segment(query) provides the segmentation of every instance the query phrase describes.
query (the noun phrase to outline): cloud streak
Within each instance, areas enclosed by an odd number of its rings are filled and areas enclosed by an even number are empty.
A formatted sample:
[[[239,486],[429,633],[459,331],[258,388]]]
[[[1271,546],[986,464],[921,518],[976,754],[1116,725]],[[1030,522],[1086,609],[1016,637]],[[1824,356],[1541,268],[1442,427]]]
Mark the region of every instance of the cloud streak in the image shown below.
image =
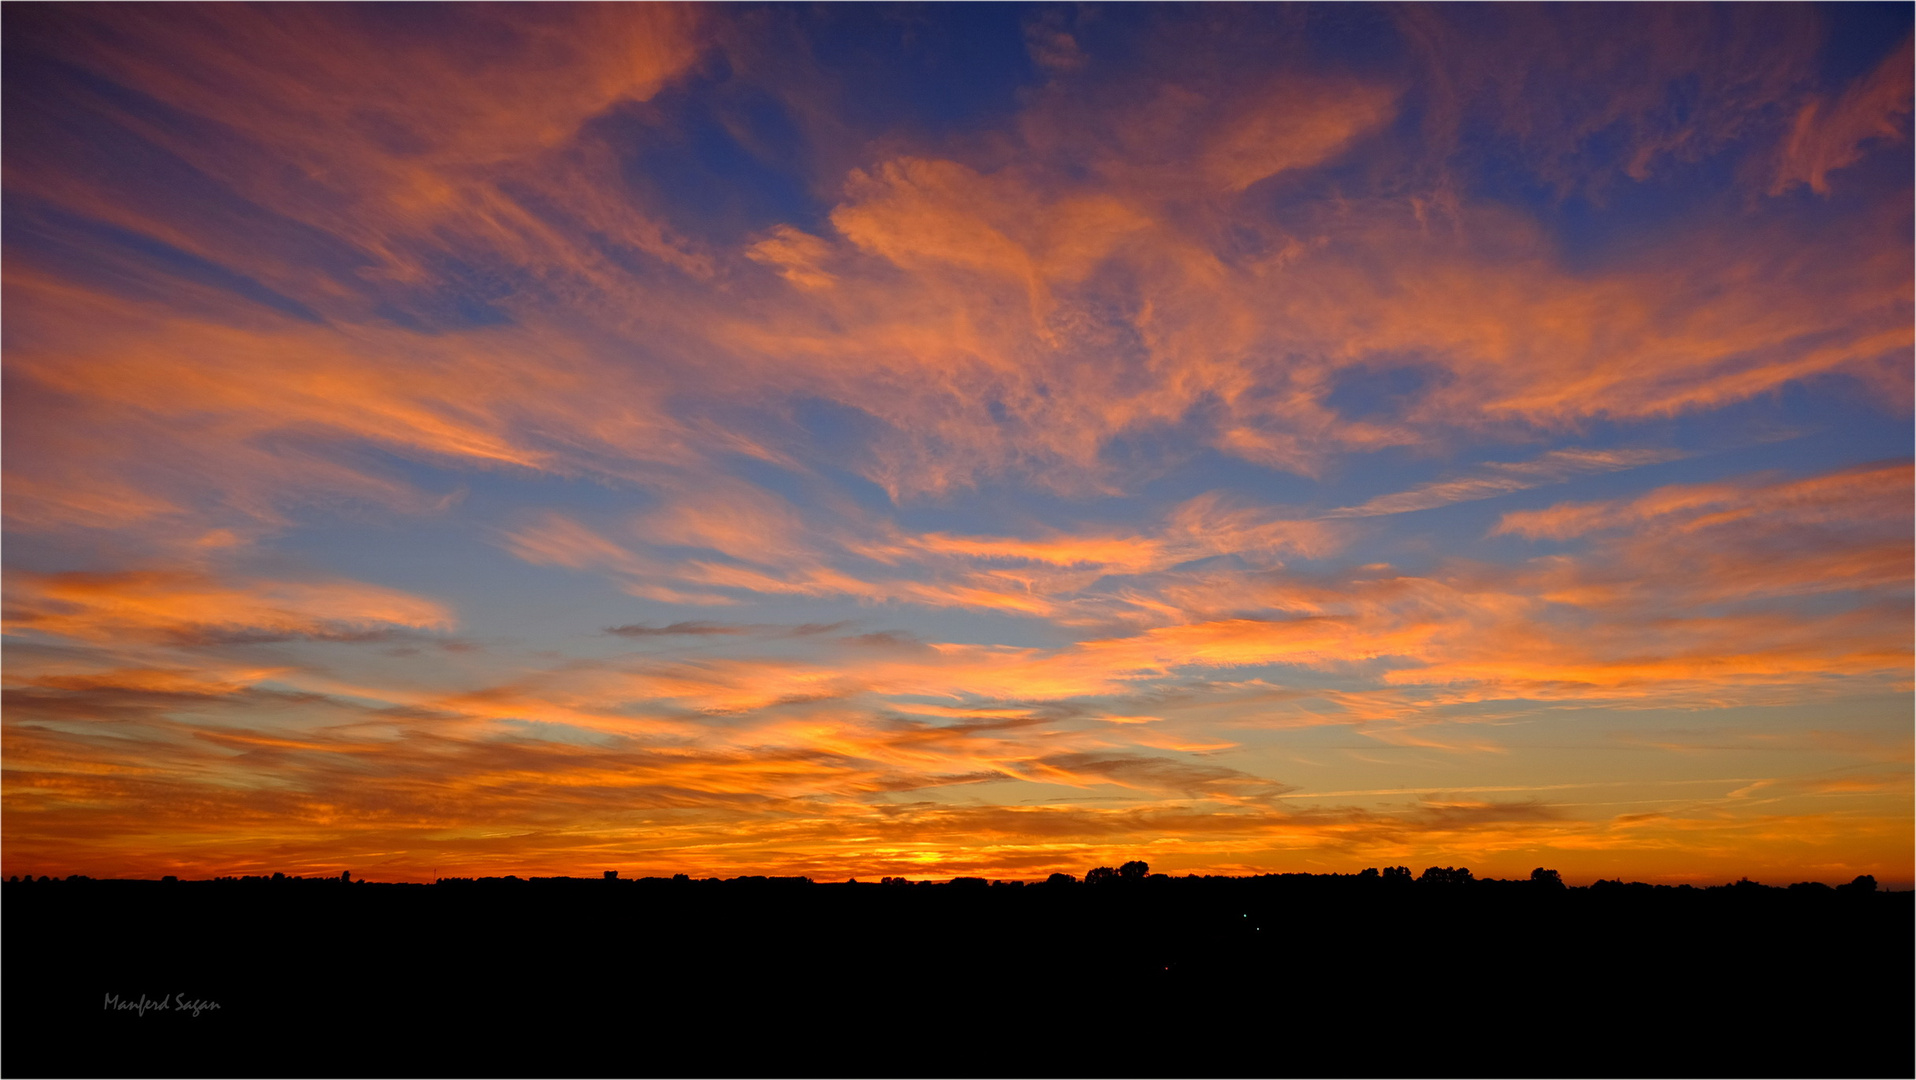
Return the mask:
[[[1423,485],[1417,489],[1375,497],[1358,506],[1329,510],[1327,517],[1362,517],[1411,512],[1465,502],[1493,498],[1505,494],[1564,481],[1581,474],[1607,472],[1676,460],[1684,455],[1673,451],[1643,449],[1616,451],[1557,450],[1529,462],[1489,463],[1476,475]]]

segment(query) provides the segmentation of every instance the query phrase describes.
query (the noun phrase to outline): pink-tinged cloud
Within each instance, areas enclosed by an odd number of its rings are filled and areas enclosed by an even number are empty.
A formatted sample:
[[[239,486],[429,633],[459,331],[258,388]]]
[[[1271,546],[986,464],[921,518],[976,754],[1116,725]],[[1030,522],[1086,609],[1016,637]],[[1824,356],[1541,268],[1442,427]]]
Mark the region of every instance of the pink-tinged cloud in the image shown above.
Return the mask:
[[[1884,58],[1876,69],[1858,80],[1833,99],[1819,97],[1802,106],[1783,145],[1771,194],[1778,194],[1803,184],[1818,194],[1829,195],[1829,174],[1861,161],[1870,142],[1896,143],[1905,140],[1916,87],[1912,80],[1912,41],[1906,37],[1901,46]]]

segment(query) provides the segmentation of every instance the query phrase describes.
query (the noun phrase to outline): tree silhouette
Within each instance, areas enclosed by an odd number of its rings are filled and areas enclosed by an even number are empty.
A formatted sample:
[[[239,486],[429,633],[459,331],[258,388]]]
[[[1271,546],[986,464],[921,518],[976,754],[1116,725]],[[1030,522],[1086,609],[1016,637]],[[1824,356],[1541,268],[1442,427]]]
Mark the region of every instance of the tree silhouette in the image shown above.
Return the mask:
[[[1530,875],[1530,880],[1532,884],[1551,889],[1563,889],[1565,886],[1558,871],[1539,867],[1533,870]]]
[[[1118,872],[1109,866],[1099,866],[1088,871],[1084,880],[1087,884],[1101,885],[1118,881]]]
[[[1149,867],[1146,862],[1139,860],[1134,860],[1123,863],[1119,868],[1117,872],[1120,879],[1132,882],[1144,880],[1149,874]]]
[[[1052,873],[1046,880],[1047,885],[1057,886],[1070,885],[1076,884],[1076,878],[1071,875],[1063,873]]]

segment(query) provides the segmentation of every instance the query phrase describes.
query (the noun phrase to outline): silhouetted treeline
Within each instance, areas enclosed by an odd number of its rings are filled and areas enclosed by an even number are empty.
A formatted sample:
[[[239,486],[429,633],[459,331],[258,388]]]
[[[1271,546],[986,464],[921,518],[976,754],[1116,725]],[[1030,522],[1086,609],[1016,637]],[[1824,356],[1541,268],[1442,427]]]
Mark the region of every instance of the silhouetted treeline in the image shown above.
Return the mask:
[[[1278,874],[1243,876],[1188,875],[1175,879],[1184,882],[1256,882],[1267,888],[1278,882],[1290,887],[1341,888],[1419,884],[1429,886],[1471,885],[1489,889],[1522,886],[1552,889],[1568,889],[1557,870],[1537,868],[1524,880],[1477,879],[1468,868],[1430,867],[1414,877],[1408,867],[1368,868],[1356,874]],[[701,886],[818,885],[811,877],[754,875],[696,879],[682,873],[666,877],[620,879],[617,871],[606,871],[598,878],[501,876],[478,878],[439,878],[434,884],[450,888],[464,885],[569,884],[587,881],[646,886],[696,884]],[[1042,886],[1155,884],[1173,880],[1169,875],[1151,873],[1147,863],[1136,859],[1116,868],[1094,867],[1081,880],[1065,873],[1053,873]],[[362,879],[355,883],[349,870],[337,876],[306,877],[275,872],[270,875],[223,876],[191,884],[368,884]],[[1712,890],[1720,889],[1759,890],[1776,888],[1746,879],[1718,886],[1662,885],[1601,879],[1586,888],[1598,890],[1625,889],[1637,892]],[[882,877],[879,885],[1027,887],[1027,881],[960,877],[946,880]],[[1801,882],[1788,885],[1787,890],[1809,892],[1876,892],[1879,886],[1873,876],[1861,875],[1836,887],[1820,882]],[[83,874],[57,879],[31,875],[10,877],[7,884],[91,883],[96,880]],[[116,886],[154,884],[150,881],[109,879]],[[382,883],[382,887],[415,888],[414,883]],[[160,884],[179,882],[171,875],[162,878]],[[854,886],[862,884],[854,878],[844,884]]]
[[[1669,887],[1617,882],[1570,888],[1548,869],[1515,881],[1477,879],[1463,868],[1383,868],[1345,875],[1164,876],[1135,861],[1033,884],[993,881],[814,883],[804,878],[480,878],[407,885],[277,875],[200,881],[9,880],[5,892],[3,1072],[7,1075],[935,1075],[1260,1076],[1281,1075],[1911,1075],[1916,941],[1912,893],[1880,891],[1867,877],[1842,885]]]

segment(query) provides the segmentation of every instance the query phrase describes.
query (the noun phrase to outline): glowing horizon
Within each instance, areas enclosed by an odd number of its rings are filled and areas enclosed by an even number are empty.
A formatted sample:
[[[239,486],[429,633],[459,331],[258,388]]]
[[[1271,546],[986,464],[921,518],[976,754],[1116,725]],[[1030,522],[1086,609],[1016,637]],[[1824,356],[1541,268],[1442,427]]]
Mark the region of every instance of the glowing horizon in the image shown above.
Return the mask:
[[[1032,879],[1140,858],[1165,873],[1344,872],[1393,865],[1668,882],[1916,881],[1912,716],[1912,54],[1908,5],[1544,7],[645,6],[9,6],[4,143],[5,692],[0,874],[442,876],[653,874]]]

